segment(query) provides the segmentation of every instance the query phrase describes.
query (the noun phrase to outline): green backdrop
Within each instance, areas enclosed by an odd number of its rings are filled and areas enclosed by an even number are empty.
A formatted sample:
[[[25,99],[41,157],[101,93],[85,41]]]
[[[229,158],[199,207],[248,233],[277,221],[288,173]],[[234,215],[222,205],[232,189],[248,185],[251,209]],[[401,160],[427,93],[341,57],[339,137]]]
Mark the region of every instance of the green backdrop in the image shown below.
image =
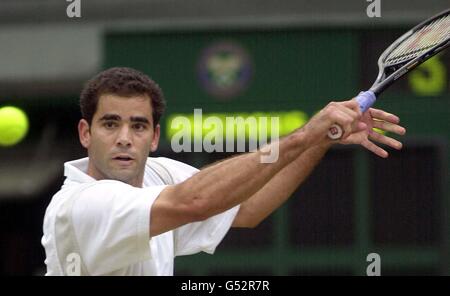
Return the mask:
[[[373,252],[380,254],[382,262],[382,274],[449,274],[449,199],[448,154],[450,102],[449,53],[438,57],[384,93],[375,106],[399,115],[409,134],[404,139],[405,149],[400,152],[393,151],[390,160],[380,160],[358,147],[337,147],[331,150],[312,175],[287,204],[254,230],[232,230],[214,256],[198,255],[177,259],[175,274],[365,274],[367,265],[366,256]],[[178,113],[192,114],[194,108],[202,108],[204,113],[253,112],[257,111],[274,112],[300,110],[311,116],[331,100],[342,100],[356,95],[358,91],[369,88],[377,73],[376,60],[381,51],[402,32],[402,28],[380,29],[305,29],[199,32],[107,32],[104,41],[104,67],[129,66],[141,70],[158,82],[163,89],[168,103],[167,115]],[[224,97],[209,93],[202,81],[214,86],[213,73],[201,71],[203,60],[207,60],[205,51],[214,52],[214,45],[232,42],[235,47],[230,53],[242,58],[230,83],[241,87],[235,94]],[[227,153],[203,153],[173,154],[163,133],[163,142],[160,153],[199,166],[227,156]],[[164,131],[167,124],[165,115],[162,122]]]

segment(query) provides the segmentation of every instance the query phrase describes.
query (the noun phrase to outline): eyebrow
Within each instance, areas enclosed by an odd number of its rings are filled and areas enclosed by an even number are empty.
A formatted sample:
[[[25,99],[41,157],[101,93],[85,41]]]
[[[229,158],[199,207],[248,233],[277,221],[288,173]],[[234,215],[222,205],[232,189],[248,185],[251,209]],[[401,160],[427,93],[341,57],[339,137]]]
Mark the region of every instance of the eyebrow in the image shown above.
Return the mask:
[[[145,117],[137,116],[132,116],[130,119],[131,122],[138,122],[143,123],[150,124],[149,120]]]
[[[119,115],[115,114],[105,114],[98,120],[101,121],[108,121],[110,120],[119,121],[122,119]],[[131,122],[136,122],[150,124],[149,120],[145,117],[139,116],[133,116],[129,118]]]
[[[122,118],[118,115],[114,114],[106,114],[102,116],[99,120],[100,121],[106,121],[111,120],[120,121],[121,119]]]

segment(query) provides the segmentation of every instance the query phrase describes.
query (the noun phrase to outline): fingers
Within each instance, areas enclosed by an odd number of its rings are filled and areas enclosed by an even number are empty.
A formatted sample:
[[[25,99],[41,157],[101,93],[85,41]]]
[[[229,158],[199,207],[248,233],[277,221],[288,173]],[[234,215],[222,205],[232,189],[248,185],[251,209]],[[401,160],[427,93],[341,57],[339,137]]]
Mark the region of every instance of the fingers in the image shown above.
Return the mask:
[[[379,109],[371,108],[365,113],[360,121],[358,119],[360,114],[358,105],[351,104],[351,102],[347,101],[340,105],[348,108],[339,109],[342,113],[352,118],[354,126],[351,130],[356,131],[356,132],[347,143],[358,143],[375,154],[383,158],[387,158],[389,154],[386,150],[378,146],[377,144],[385,145],[398,150],[402,149],[402,143],[397,140],[378,133],[372,130],[372,128],[377,128],[382,130],[400,135],[404,135],[406,133],[406,129],[399,125],[400,120],[398,116]],[[348,111],[352,111],[357,113],[357,116],[353,113]],[[342,143],[346,143],[345,139]],[[348,134],[343,135],[348,137]]]
[[[385,131],[392,132],[399,135],[403,135],[406,133],[406,129],[403,127],[399,125],[400,120],[399,117],[393,114],[384,111],[379,109],[371,108],[369,110],[371,118],[373,119],[373,127],[381,129]]]
[[[330,117],[334,123],[341,127],[343,131],[342,137],[340,138],[344,139],[348,137],[351,133],[352,129],[352,124],[353,120],[352,117],[347,114],[341,110],[334,110],[332,115]]]
[[[381,129],[385,131],[392,132],[399,135],[403,135],[406,133],[406,129],[403,127],[399,125],[395,124],[385,121],[377,120],[373,120],[373,127]]]
[[[361,145],[370,151],[383,158],[387,158],[390,154],[385,150],[375,144],[376,143],[370,142],[372,141],[389,146],[390,147],[398,150],[402,149],[402,143],[397,140],[383,135],[376,132],[372,132],[369,134],[369,138],[371,141],[367,140],[361,143]]]
[[[327,108],[332,107],[337,109],[347,114],[353,118],[357,119],[361,117],[363,115],[362,114],[359,109],[358,103],[356,101],[350,100],[352,101],[334,102],[330,102],[327,106]]]
[[[327,108],[327,114],[331,124],[336,124],[342,128],[343,132],[341,138],[345,139],[346,138],[352,133],[354,121],[355,121],[354,117],[356,113],[350,110],[352,112],[348,112],[347,108],[342,106],[336,105]],[[354,114],[350,113],[353,112]]]
[[[372,118],[383,121],[389,122],[394,124],[398,124],[400,121],[399,117],[393,114],[386,112],[385,111],[373,108],[370,108],[369,111]]]
[[[346,107],[351,109],[360,114],[361,114],[360,108],[359,107],[359,103],[354,99],[346,101],[344,101],[339,103]]]
[[[372,142],[368,140],[365,141],[361,143],[361,145],[370,151],[383,158],[387,158],[389,155],[387,151],[378,146]]]
[[[356,102],[350,101],[347,101],[338,103],[332,101],[325,109],[330,120],[330,123],[337,124],[342,127],[344,133],[343,134],[342,138],[345,139],[355,131],[361,130],[361,126],[358,124],[358,120],[362,115],[360,111],[357,111],[359,107]]]
[[[402,147],[402,143],[392,138],[373,132],[369,137],[370,140],[378,142],[378,143],[386,145],[395,149],[400,150]],[[374,143],[368,140],[361,142],[361,145],[370,151],[383,158],[387,158],[389,155],[389,153]]]
[[[372,132],[369,136],[369,138],[370,140],[378,142],[378,143],[386,145],[395,149],[399,150],[403,147],[402,143],[397,140],[383,135],[376,132]]]

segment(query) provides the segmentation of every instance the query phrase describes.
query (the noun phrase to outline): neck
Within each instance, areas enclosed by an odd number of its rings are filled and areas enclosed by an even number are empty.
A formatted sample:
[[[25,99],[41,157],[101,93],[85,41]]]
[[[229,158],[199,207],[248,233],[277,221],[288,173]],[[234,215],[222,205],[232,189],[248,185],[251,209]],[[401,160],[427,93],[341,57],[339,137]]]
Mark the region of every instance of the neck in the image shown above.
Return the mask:
[[[125,178],[122,178],[118,176],[107,176],[109,175],[103,173],[95,167],[95,166],[91,160],[89,160],[87,174],[96,180],[113,180],[120,181],[135,187],[142,188],[143,186],[143,174],[140,175],[142,176],[137,176],[133,178],[129,179]]]

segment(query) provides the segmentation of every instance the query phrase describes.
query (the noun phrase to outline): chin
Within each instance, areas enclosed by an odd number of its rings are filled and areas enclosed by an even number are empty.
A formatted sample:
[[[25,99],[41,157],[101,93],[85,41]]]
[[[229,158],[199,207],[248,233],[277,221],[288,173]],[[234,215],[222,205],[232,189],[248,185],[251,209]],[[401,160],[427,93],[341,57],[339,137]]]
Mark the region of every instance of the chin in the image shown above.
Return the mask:
[[[119,174],[117,174],[113,176],[114,178],[114,180],[120,181],[126,183],[130,183],[134,178],[134,177],[127,175]]]
[[[127,183],[134,178],[133,177],[129,172],[128,174],[123,172],[124,171],[112,170],[108,170],[110,171],[106,174],[103,175],[105,175],[107,179],[119,181],[126,183]]]

